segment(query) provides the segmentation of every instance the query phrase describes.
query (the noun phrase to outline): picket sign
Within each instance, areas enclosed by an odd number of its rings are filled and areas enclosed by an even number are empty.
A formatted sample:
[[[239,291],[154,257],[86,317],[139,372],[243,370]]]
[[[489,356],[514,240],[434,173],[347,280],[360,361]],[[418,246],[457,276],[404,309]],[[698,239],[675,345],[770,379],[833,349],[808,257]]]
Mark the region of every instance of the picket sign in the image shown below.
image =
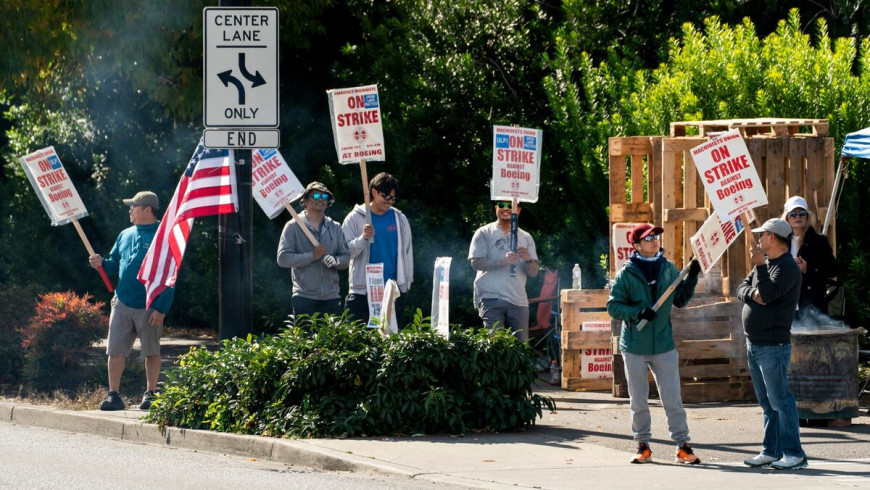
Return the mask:
[[[510,250],[515,253],[517,249],[518,207],[519,200],[535,203],[538,199],[542,146],[542,130],[515,126],[497,126],[493,127],[493,173],[490,187],[492,200],[511,200]],[[510,277],[516,277],[516,264],[510,264]]]
[[[359,163],[366,210],[366,223],[371,225],[370,191],[368,187],[366,160],[385,161],[385,150],[379,97],[377,84],[350,88],[327,90],[335,147],[340,164],[352,164]]]
[[[748,214],[752,214],[752,208],[768,204],[767,197],[746,145],[738,129],[734,129],[693,148],[689,152],[703,181],[706,193],[714,207],[715,214],[708,219],[691,241],[694,249],[704,228],[715,225],[712,219],[718,215],[719,228],[724,223],[733,223],[739,217],[744,225],[750,222]],[[656,312],[688,273],[691,263],[685,267],[652,308]],[[717,251],[715,259],[706,265],[705,272],[716,263],[727,248]],[[756,248],[756,242],[751,233],[746,233],[750,248]],[[636,327],[639,332],[648,322],[642,319]],[[694,250],[697,258],[698,250]]]
[[[77,219],[89,215],[74,185],[64,169],[54,148],[50,146],[24,156],[19,159],[30,182],[54,226],[58,226],[72,222],[90,257],[95,253]],[[99,265],[97,269],[105,285],[110,293],[115,291],[103,267]]]

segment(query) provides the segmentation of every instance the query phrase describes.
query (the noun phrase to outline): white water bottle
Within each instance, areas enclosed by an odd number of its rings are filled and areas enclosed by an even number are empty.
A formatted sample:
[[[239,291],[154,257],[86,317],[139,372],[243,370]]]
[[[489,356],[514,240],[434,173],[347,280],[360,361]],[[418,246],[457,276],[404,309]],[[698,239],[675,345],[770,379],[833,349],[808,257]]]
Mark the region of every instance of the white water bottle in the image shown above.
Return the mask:
[[[575,263],[574,267],[572,271],[572,289],[578,289],[576,290],[582,289],[582,275],[581,270],[579,264]]]

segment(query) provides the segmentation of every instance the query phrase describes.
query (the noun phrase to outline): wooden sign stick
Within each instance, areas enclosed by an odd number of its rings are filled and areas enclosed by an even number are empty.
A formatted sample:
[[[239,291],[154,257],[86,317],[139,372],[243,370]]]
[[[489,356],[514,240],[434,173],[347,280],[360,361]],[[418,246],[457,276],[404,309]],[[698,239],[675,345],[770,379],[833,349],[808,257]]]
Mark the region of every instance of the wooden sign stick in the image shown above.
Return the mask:
[[[360,160],[360,167],[361,173],[362,187],[364,191],[364,200],[366,208],[366,224],[372,225],[371,215],[370,198],[370,190],[368,186],[367,168],[365,160]],[[370,243],[374,242],[374,237],[371,238]]]
[[[90,256],[95,255],[95,252],[88,240],[81,226],[76,218],[72,218],[72,222]],[[103,267],[100,265],[97,269],[101,277],[109,292],[113,294],[114,289]]]
[[[289,203],[284,206],[290,213],[298,225],[310,241],[315,247],[319,246],[319,243],[308,228],[302,221],[300,217],[296,212],[292,206],[293,205]]]
[[[655,311],[659,311],[658,310],[675,290],[686,276],[688,273],[691,266],[691,262],[684,268],[673,282],[669,286],[668,288],[657,301],[652,308]],[[636,326],[637,330],[641,331],[648,322],[643,318]]]

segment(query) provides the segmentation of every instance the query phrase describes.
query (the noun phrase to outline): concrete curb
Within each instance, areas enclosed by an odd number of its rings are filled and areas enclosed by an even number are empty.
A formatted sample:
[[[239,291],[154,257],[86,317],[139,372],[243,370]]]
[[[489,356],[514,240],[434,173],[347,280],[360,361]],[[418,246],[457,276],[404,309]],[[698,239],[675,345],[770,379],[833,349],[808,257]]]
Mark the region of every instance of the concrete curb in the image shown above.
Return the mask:
[[[66,410],[0,401],[0,421],[55,430],[91,435],[137,443],[160,445],[191,450],[247,457],[328,471],[371,472],[412,477],[419,474],[419,470],[399,465],[318,446],[308,441],[272,438],[169,427],[161,431],[157,425],[140,421],[143,412],[127,410],[109,414]]]

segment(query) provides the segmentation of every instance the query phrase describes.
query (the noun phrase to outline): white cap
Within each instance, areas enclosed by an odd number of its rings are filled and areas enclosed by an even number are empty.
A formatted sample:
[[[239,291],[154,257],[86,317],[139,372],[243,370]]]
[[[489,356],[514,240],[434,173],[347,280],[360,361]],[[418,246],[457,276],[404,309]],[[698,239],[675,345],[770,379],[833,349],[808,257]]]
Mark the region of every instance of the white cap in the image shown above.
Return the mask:
[[[788,213],[794,209],[801,208],[808,211],[809,209],[808,205],[805,199],[799,196],[793,196],[787,200],[784,206],[784,212]]]

